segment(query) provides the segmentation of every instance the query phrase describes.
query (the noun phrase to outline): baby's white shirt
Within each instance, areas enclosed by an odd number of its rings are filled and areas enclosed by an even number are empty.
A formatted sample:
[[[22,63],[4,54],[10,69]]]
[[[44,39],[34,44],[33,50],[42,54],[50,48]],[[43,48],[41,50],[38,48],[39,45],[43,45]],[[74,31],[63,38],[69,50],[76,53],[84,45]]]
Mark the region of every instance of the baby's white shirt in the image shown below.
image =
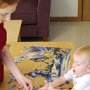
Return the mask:
[[[67,81],[72,80],[73,80],[74,87],[73,88],[73,89],[78,90],[90,90],[90,73],[88,74],[86,74],[80,77],[77,77],[74,73],[72,69],[68,71],[64,76]]]

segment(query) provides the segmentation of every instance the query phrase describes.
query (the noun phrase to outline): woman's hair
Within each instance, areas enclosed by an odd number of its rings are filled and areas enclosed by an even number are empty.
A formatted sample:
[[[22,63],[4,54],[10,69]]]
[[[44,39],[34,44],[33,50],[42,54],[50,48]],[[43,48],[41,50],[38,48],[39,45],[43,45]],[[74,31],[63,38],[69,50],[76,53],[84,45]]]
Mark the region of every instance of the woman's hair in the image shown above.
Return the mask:
[[[18,0],[0,0],[0,2],[6,3],[10,5],[15,4],[13,3],[18,3],[20,1]]]

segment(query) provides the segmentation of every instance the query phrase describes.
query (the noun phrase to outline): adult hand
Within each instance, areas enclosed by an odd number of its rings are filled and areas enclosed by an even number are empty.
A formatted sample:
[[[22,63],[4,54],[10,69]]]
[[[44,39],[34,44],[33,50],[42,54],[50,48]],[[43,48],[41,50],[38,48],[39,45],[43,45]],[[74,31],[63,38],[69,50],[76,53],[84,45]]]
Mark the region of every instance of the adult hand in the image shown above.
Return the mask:
[[[22,75],[21,74],[19,79],[17,79],[17,80],[20,86],[20,88],[18,89],[23,90],[32,90],[32,84],[31,80]]]

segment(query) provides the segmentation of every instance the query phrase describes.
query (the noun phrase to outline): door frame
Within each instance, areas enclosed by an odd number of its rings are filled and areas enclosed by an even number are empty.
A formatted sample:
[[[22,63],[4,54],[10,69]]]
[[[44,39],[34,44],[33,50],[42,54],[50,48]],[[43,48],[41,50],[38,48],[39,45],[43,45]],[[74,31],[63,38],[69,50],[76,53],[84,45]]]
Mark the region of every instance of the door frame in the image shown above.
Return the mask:
[[[83,8],[82,9],[83,5],[83,0],[78,0],[78,20],[80,20],[81,22],[82,18]]]

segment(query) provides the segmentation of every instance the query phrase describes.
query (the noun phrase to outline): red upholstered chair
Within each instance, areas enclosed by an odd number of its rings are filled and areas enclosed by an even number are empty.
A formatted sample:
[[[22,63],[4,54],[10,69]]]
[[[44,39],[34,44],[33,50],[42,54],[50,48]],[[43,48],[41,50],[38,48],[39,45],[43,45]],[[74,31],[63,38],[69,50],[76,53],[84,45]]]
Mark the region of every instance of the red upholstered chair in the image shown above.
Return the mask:
[[[50,13],[50,8],[51,0],[21,0],[18,5],[17,8],[17,10],[12,14],[11,18],[14,19],[22,19],[21,33],[21,37],[41,37],[45,39],[48,39],[49,35],[49,29]]]

